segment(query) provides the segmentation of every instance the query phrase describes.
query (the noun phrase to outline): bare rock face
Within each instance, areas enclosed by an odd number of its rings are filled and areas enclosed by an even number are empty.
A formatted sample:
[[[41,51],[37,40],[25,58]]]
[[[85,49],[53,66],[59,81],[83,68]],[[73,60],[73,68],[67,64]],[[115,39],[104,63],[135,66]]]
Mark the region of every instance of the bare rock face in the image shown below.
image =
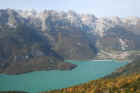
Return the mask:
[[[93,15],[83,14],[78,14],[74,11],[64,12],[59,12],[51,10],[47,10],[40,12],[36,12],[35,10],[29,11],[16,11],[12,9],[1,9],[0,12],[0,70],[1,73],[12,73],[18,74],[26,72],[36,71],[41,70],[64,69],[70,69],[75,67],[75,65],[68,63],[62,62],[66,59],[70,59],[83,60],[91,59],[95,58],[100,51],[101,50],[108,52],[107,50],[111,51],[119,51],[124,52],[122,51],[140,50],[140,31],[139,33],[140,25],[140,18],[136,17],[121,18],[117,17],[110,17],[98,18]],[[52,62],[50,60],[54,61],[53,66],[48,62]],[[47,65],[41,65],[45,63]],[[27,69],[23,69],[26,67]],[[16,70],[21,69],[18,71]]]
[[[69,63],[65,63],[63,62],[64,60],[63,56],[61,56],[53,50],[51,49],[51,45],[47,37],[44,36],[43,33],[38,30],[34,25],[30,23],[28,19],[25,19],[16,12],[17,11],[11,10],[1,10],[0,12],[2,16],[0,16],[0,18],[4,18],[3,17],[8,20],[6,20],[1,24],[0,33],[0,73],[11,74],[20,74],[34,71],[47,70],[61,69],[66,70],[76,67],[75,65]],[[9,20],[12,25],[13,26],[9,25]],[[12,15],[12,20],[11,18]]]
[[[42,21],[42,32],[48,39],[51,45],[53,50],[57,52],[59,55],[64,57],[64,59],[75,59],[79,60],[84,59],[91,59],[96,56],[97,50],[95,45],[96,39],[96,37],[92,37],[93,35],[92,36],[88,35],[87,31],[90,31],[91,27],[90,29],[85,22],[84,24],[82,20],[83,17],[87,17],[87,20],[86,20],[90,25],[90,20],[91,18],[93,22],[97,19],[93,16],[89,15],[86,16],[80,15],[72,11],[70,11],[67,13],[63,12],[49,11],[44,11],[43,13],[42,11],[40,17]],[[81,51],[82,50],[84,51]]]
[[[63,30],[71,30],[71,33],[75,28],[78,29],[79,29],[79,31],[85,32],[93,34],[94,40],[92,40],[96,43],[96,40],[98,40],[101,47],[102,46],[104,47],[101,49],[107,49],[108,47],[112,49],[113,50],[127,51],[130,50],[139,49],[139,44],[138,44],[140,32],[139,30],[140,28],[140,18],[138,17],[132,17],[122,18],[115,16],[111,17],[107,17],[97,18],[97,17],[93,15],[83,14],[77,14],[77,13],[73,11],[63,12],[59,12],[51,10],[48,10],[38,13],[32,11],[28,11],[28,14],[24,13],[24,16],[27,15],[26,18],[27,19],[29,20],[30,18],[30,23],[33,23],[35,27],[44,32],[45,35],[49,38],[51,42],[56,43],[54,37],[58,35],[56,34],[55,36],[51,36],[50,33],[56,33],[56,31],[62,30],[62,34],[63,32]],[[105,46],[109,43],[106,43],[108,39],[112,39],[111,43],[107,46]],[[118,47],[114,47],[117,45],[118,45]],[[23,14],[22,12],[19,14]],[[93,45],[95,46],[96,44],[95,44]],[[131,38],[130,36],[131,34]],[[98,49],[98,46],[97,47]]]
[[[0,10],[0,19],[2,19],[0,26],[0,73],[11,74],[20,74],[34,71],[47,70],[56,70],[54,69],[63,70],[70,70],[76,67],[76,65],[70,63],[66,63],[65,64],[64,59],[89,59],[93,58],[96,54],[97,52],[95,44],[96,39],[91,36],[88,36],[86,32],[90,29],[82,23],[81,16],[71,11],[67,13],[63,12],[59,13],[55,11],[46,11],[39,13],[38,13],[34,11],[16,11],[11,9],[7,9],[5,10]]]

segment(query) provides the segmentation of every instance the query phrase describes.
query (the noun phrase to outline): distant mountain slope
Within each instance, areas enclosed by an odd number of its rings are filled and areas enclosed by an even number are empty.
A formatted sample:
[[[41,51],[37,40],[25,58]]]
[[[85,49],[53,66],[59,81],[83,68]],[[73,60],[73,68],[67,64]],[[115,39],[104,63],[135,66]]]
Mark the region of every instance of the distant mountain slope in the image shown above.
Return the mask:
[[[93,59],[99,54],[102,55],[97,58],[112,58],[116,59],[117,57],[120,59],[126,59],[131,55],[131,51],[140,51],[140,43],[139,45],[140,37],[139,29],[140,27],[140,18],[136,17],[124,18],[114,17],[98,18],[93,15],[83,14],[79,14],[72,11],[64,12],[59,12],[51,10],[46,10],[41,12],[31,11],[25,11],[19,10],[21,11],[10,9],[0,9],[0,73],[12,73],[19,74],[20,72],[14,72],[18,69],[14,69],[14,71],[10,70],[19,66],[19,67],[23,64],[28,64],[21,67],[22,72],[24,72],[23,68],[28,68],[28,65],[30,69],[27,69],[25,72],[35,71],[41,69],[39,70],[60,69],[70,69],[76,66],[69,63],[62,62],[66,59],[82,60]],[[59,63],[63,63],[63,67],[58,66]],[[110,57],[103,57],[107,54],[110,54]],[[48,64],[46,65],[42,67],[42,64]],[[40,63],[40,59],[44,59]],[[45,60],[52,60],[51,62]],[[126,55],[123,58],[122,55]],[[38,63],[38,66],[34,65]],[[37,68],[36,70],[31,68]]]
[[[54,46],[52,47],[57,47],[57,50],[63,50],[62,48],[66,49],[65,50],[63,54],[59,54],[65,57],[65,58],[69,58],[76,57],[72,59],[76,59],[82,58],[87,59],[92,58],[97,55],[97,51],[103,50],[110,53],[113,51],[116,53],[112,54],[116,56],[118,55],[118,51],[122,52],[121,54],[123,54],[123,52],[136,50],[140,50],[140,46],[139,42],[140,38],[140,30],[139,32],[140,26],[140,18],[138,17],[129,17],[125,18],[113,17],[108,17],[98,18],[94,15],[82,14],[75,13],[74,11],[63,12],[59,12],[51,10],[46,10],[39,13],[35,11],[20,11],[19,14],[25,18],[38,29],[42,31],[49,39],[51,43],[50,44]],[[84,38],[85,38],[83,42],[81,41],[76,41],[76,38],[73,37],[75,36],[66,37],[71,39],[74,38],[73,40],[75,45],[80,44],[84,47],[85,40],[87,41],[86,45],[92,45],[92,49],[91,49],[87,47],[82,49],[86,50],[87,48],[87,52],[90,51],[94,50],[92,54],[91,52],[85,54],[85,55],[90,56],[86,58],[86,56],[79,55],[84,53],[81,51],[79,52],[80,48],[78,47],[79,51],[70,40],[70,44],[73,49],[67,50],[70,47],[65,46],[59,49],[57,46],[61,45],[59,42],[59,45],[57,41],[58,33],[59,33],[59,37],[62,36],[62,42],[65,35],[64,35],[60,35],[59,31],[61,34],[65,33],[66,34],[72,33],[76,36],[77,35],[80,35],[80,37],[77,36],[79,39]],[[77,51],[76,53],[80,53],[78,54],[77,54],[70,52],[73,50]],[[87,34],[82,35],[84,31]],[[89,37],[91,38],[86,38]]]
[[[72,11],[67,12],[69,13],[52,11],[47,10],[40,13],[38,13],[35,11],[19,11],[17,12],[13,10],[9,9],[5,10],[1,10],[1,11],[5,11],[8,15],[7,18],[9,20],[4,20],[6,25],[16,27],[16,24],[13,24],[13,18],[15,22],[15,23],[19,24],[22,23],[27,25],[31,25],[27,27],[32,28],[39,32],[42,36],[48,40],[50,47],[53,51],[57,52],[57,54],[63,57],[65,58],[63,59],[75,59],[79,60],[84,59],[92,59],[96,56],[97,52],[96,43],[96,35],[90,34],[91,33],[86,33],[92,28],[90,28],[86,25],[90,24],[91,21],[95,21],[96,20],[95,16],[91,15],[80,15]],[[15,16],[12,12],[13,15],[12,18],[10,17],[9,10],[10,12],[14,11],[16,13]],[[20,19],[22,19],[22,21],[16,21]],[[3,14],[3,12],[1,13]],[[1,16],[3,17],[5,16]],[[10,24],[9,22],[10,20]],[[83,21],[85,22],[82,22]],[[84,51],[81,51],[82,50]]]
[[[70,30],[74,31],[73,28],[79,28],[80,30],[81,31],[90,33],[91,32],[95,38],[92,40],[95,41],[100,45],[96,47],[98,48],[102,48],[106,50],[111,50],[109,49],[116,50],[126,51],[131,50],[136,50],[140,48],[140,46],[138,42],[140,40],[139,35],[140,37],[140,18],[138,17],[129,17],[125,18],[113,17],[109,17],[97,18],[97,17],[93,15],[83,14],[78,14],[73,11],[63,12],[59,12],[51,10],[48,10],[38,13],[35,11],[20,11],[19,14],[30,21],[30,23],[34,25],[36,28],[40,29],[45,32],[49,32],[58,31],[58,29],[64,30],[65,31]],[[96,41],[95,39],[96,37]]]
[[[2,14],[0,17],[1,18],[9,19],[10,20],[5,20],[5,23],[1,24],[0,31],[0,73],[13,74],[19,74],[34,71],[42,70],[61,69],[71,69],[75,67],[75,65],[68,63],[63,62],[63,57],[59,55],[54,51],[51,49],[51,45],[49,43],[48,39],[42,35],[39,31],[35,29],[33,25],[29,24],[27,20],[25,19],[22,20],[17,22],[17,20],[21,20],[22,17],[17,17],[21,15],[19,15],[13,10],[1,10],[0,13]],[[16,24],[11,23],[9,26],[8,22],[11,21],[13,22],[13,18],[16,18],[15,21]],[[12,13],[10,12],[14,13],[12,19],[10,19],[8,18],[12,15],[9,15],[9,12]]]
[[[64,57],[64,59],[75,59],[79,60],[84,59],[93,59],[93,57],[95,57],[97,53],[96,42],[96,36],[92,35],[92,32],[89,36],[87,32],[90,28],[83,23],[82,22],[81,17],[80,15],[76,13],[71,11],[67,13],[59,12],[61,13],[54,11],[43,11],[38,18],[40,18],[41,22],[41,31],[48,39],[51,45],[53,50],[55,51],[60,55]],[[94,22],[94,16],[91,16],[91,20],[92,18]],[[37,27],[36,24],[35,26]],[[33,21],[35,20],[31,20]],[[36,22],[32,22],[34,23]]]

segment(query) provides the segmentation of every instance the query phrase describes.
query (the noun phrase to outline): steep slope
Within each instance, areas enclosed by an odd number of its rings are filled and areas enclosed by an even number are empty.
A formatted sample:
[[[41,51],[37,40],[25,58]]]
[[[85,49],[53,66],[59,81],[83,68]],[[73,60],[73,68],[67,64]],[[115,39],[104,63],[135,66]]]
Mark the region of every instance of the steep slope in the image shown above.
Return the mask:
[[[107,78],[110,77],[114,77],[126,75],[133,74],[133,73],[138,74],[140,73],[140,56],[136,56],[134,61],[130,63],[123,67],[122,67],[115,72],[114,71],[111,75],[107,76]]]
[[[58,42],[57,43],[58,38],[55,37],[63,37],[62,40],[63,42],[63,38],[66,36],[62,34],[64,33],[66,34],[73,33],[73,35],[77,35],[76,39],[72,36],[66,37],[67,39],[70,38],[72,39],[69,43],[73,49],[74,50],[77,51],[77,49],[73,44],[74,43],[75,45],[80,43],[83,47],[86,39],[86,43],[87,41],[85,48],[81,48],[88,52],[94,50],[92,54],[91,52],[85,54],[89,56],[90,57],[85,58],[83,59],[87,59],[95,57],[97,54],[97,49],[101,55],[105,56],[104,53],[100,52],[100,50],[106,52],[111,53],[113,52],[112,56],[107,57],[105,58],[110,58],[114,56],[117,56],[117,57],[114,57],[116,60],[117,58],[122,59],[128,59],[128,56],[131,55],[129,51],[138,50],[140,49],[140,43],[139,45],[140,35],[139,31],[140,23],[140,18],[138,17],[132,17],[122,18],[115,16],[117,17],[108,17],[98,18],[93,15],[83,14],[78,14],[73,11],[63,12],[59,12],[51,10],[45,10],[45,11],[38,13],[35,11],[23,11],[18,14],[20,14],[30,21],[31,25],[32,24],[38,29],[44,33],[49,39],[50,43],[53,47],[57,47],[58,53],[61,52],[60,56],[61,55],[66,58],[70,58],[71,60],[72,56],[76,57],[72,59],[79,59],[83,58],[83,56],[79,55],[84,53],[82,52],[83,51],[77,52],[78,54],[72,53],[69,52],[73,50],[71,49],[69,50],[68,51],[69,47],[65,46],[59,49],[57,46]],[[72,43],[72,41],[76,41],[76,40],[77,38],[79,39],[84,38],[83,42],[81,41],[74,42]],[[116,55],[124,55],[122,54],[127,54],[123,58],[119,57]],[[92,47],[91,49],[86,46],[91,45],[92,45],[93,49]],[[59,50],[62,50],[65,49],[64,53],[62,54],[63,53]],[[83,33],[84,32],[87,34],[82,35]],[[118,51],[120,52],[118,54],[117,50]],[[90,36],[90,38],[86,38]],[[62,35],[59,34],[61,33]],[[100,58],[102,57],[97,57]]]
[[[125,60],[133,60],[128,57],[131,56],[133,51],[137,51],[137,53],[140,49],[140,45],[139,42],[140,38],[139,29],[139,22],[140,18],[136,17],[121,18],[117,17],[106,17],[104,18],[100,18],[96,20],[96,26],[95,31],[99,37],[98,38],[96,42],[96,46],[99,50],[99,52],[97,58],[98,59],[110,59]]]
[[[9,64],[14,64],[18,61],[22,61],[19,63],[31,63],[36,60],[33,59],[39,58],[38,60],[42,59],[43,56],[46,61],[47,59],[51,60],[53,59],[58,61],[53,63],[53,66],[47,61],[51,67],[47,66],[41,68],[52,69],[57,69],[59,61],[66,65],[67,69],[72,68],[75,66],[68,63],[63,63],[62,60],[67,59],[84,60],[96,58],[101,59],[109,58],[118,59],[122,59],[124,60],[129,59],[132,51],[140,51],[140,46],[139,42],[140,38],[139,30],[140,22],[140,18],[135,17],[125,18],[114,17],[106,18],[97,18],[93,15],[83,14],[78,14],[72,11],[66,12],[59,12],[51,10],[46,10],[41,12],[31,11],[17,11],[10,9],[0,9],[0,21],[1,19],[0,26],[0,53],[1,67],[2,67],[0,71],[2,72],[6,71],[8,74],[10,69],[6,67],[11,65]],[[13,65],[11,68],[15,68]],[[44,62],[40,64],[45,64]],[[34,68],[39,68],[35,66]],[[29,71],[24,71],[27,72]]]
[[[137,74],[131,74],[133,75],[119,77],[115,78],[107,79],[103,79],[95,80],[79,85],[67,88],[62,88],[64,89],[57,90],[46,92],[41,92],[44,93],[140,93],[140,85],[139,87],[140,81],[140,76],[139,74],[135,75]]]
[[[41,31],[48,39],[51,45],[53,50],[55,51],[60,55],[64,57],[64,59],[75,59],[79,60],[84,59],[84,60],[88,59],[92,59],[96,56],[97,52],[97,49],[95,45],[96,41],[96,36],[92,35],[92,33],[89,35],[87,32],[90,28],[82,23],[82,21],[80,15],[72,11],[70,11],[67,13],[63,12],[49,11],[45,11],[40,14],[41,24]],[[91,16],[91,18],[92,18],[94,19],[95,18]]]
[[[71,69],[75,67],[75,65],[68,63],[63,62],[63,58],[54,51],[51,49],[51,45],[49,43],[48,39],[41,34],[43,33],[41,33],[35,29],[33,25],[29,24],[27,20],[23,18],[19,15],[13,10],[0,10],[1,14],[0,18],[2,19],[4,17],[5,19],[3,23],[1,24],[0,25],[1,26],[0,29],[0,73],[13,74],[19,74],[34,71],[42,70],[61,69]],[[11,24],[9,26],[9,22],[10,20]],[[11,13],[12,11],[12,15],[10,13],[9,15],[9,11]],[[10,16],[12,16],[13,16],[11,20]],[[13,24],[13,18],[15,19]]]

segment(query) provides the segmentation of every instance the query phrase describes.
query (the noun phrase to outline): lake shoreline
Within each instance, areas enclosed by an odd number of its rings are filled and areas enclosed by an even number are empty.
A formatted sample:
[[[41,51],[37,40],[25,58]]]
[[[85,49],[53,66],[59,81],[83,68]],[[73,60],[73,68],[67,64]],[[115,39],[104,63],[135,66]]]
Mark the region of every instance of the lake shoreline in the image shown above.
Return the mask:
[[[46,69],[42,70],[33,71],[18,73],[2,73],[1,71],[0,75],[19,75],[31,73],[41,71],[56,71],[54,70],[61,71],[70,71],[76,68],[77,68],[77,67],[76,63],[79,62],[87,62],[85,61],[92,62],[103,62],[101,61],[108,62],[115,62],[119,63],[117,62],[121,63],[128,62],[129,63],[133,60],[123,60],[109,59],[91,59],[87,60],[65,60],[64,62],[72,63],[72,67],[69,69],[48,69],[44,70]],[[73,63],[73,61],[74,61],[74,62]]]
[[[77,62],[73,61],[77,66],[76,68],[70,71],[71,70],[65,71],[66,70],[62,71],[58,70],[40,71],[36,72],[21,74],[23,75],[0,75],[0,82],[5,85],[1,86],[0,87],[0,91],[26,91],[30,93],[37,93],[41,91],[46,91],[50,90],[59,89],[67,87],[76,85],[87,82],[91,80],[95,80],[99,78],[101,78],[112,73],[113,72],[118,68],[125,65],[127,63],[119,63],[110,61],[110,62],[103,61],[99,62],[91,61]],[[14,87],[13,85],[14,83]],[[101,68],[103,69],[100,69]]]
[[[100,62],[104,61],[107,62],[105,61],[112,62],[132,62],[132,60],[122,60],[110,59],[90,59],[88,60],[65,60],[65,62],[69,62],[73,61],[80,62],[91,61],[91,62],[95,61],[96,62]]]

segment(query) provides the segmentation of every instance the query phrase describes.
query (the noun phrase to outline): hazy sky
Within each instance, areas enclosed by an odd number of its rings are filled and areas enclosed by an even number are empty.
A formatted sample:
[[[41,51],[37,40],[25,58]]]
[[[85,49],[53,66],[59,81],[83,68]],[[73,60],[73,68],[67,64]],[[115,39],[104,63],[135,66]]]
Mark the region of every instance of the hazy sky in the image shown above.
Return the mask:
[[[140,16],[140,0],[0,0],[0,8],[5,8],[22,9],[31,9],[42,10],[47,9],[60,10],[58,11],[65,10],[63,11],[73,10],[80,13],[90,13],[94,14],[99,17],[102,16],[119,16],[123,17],[130,16]]]

